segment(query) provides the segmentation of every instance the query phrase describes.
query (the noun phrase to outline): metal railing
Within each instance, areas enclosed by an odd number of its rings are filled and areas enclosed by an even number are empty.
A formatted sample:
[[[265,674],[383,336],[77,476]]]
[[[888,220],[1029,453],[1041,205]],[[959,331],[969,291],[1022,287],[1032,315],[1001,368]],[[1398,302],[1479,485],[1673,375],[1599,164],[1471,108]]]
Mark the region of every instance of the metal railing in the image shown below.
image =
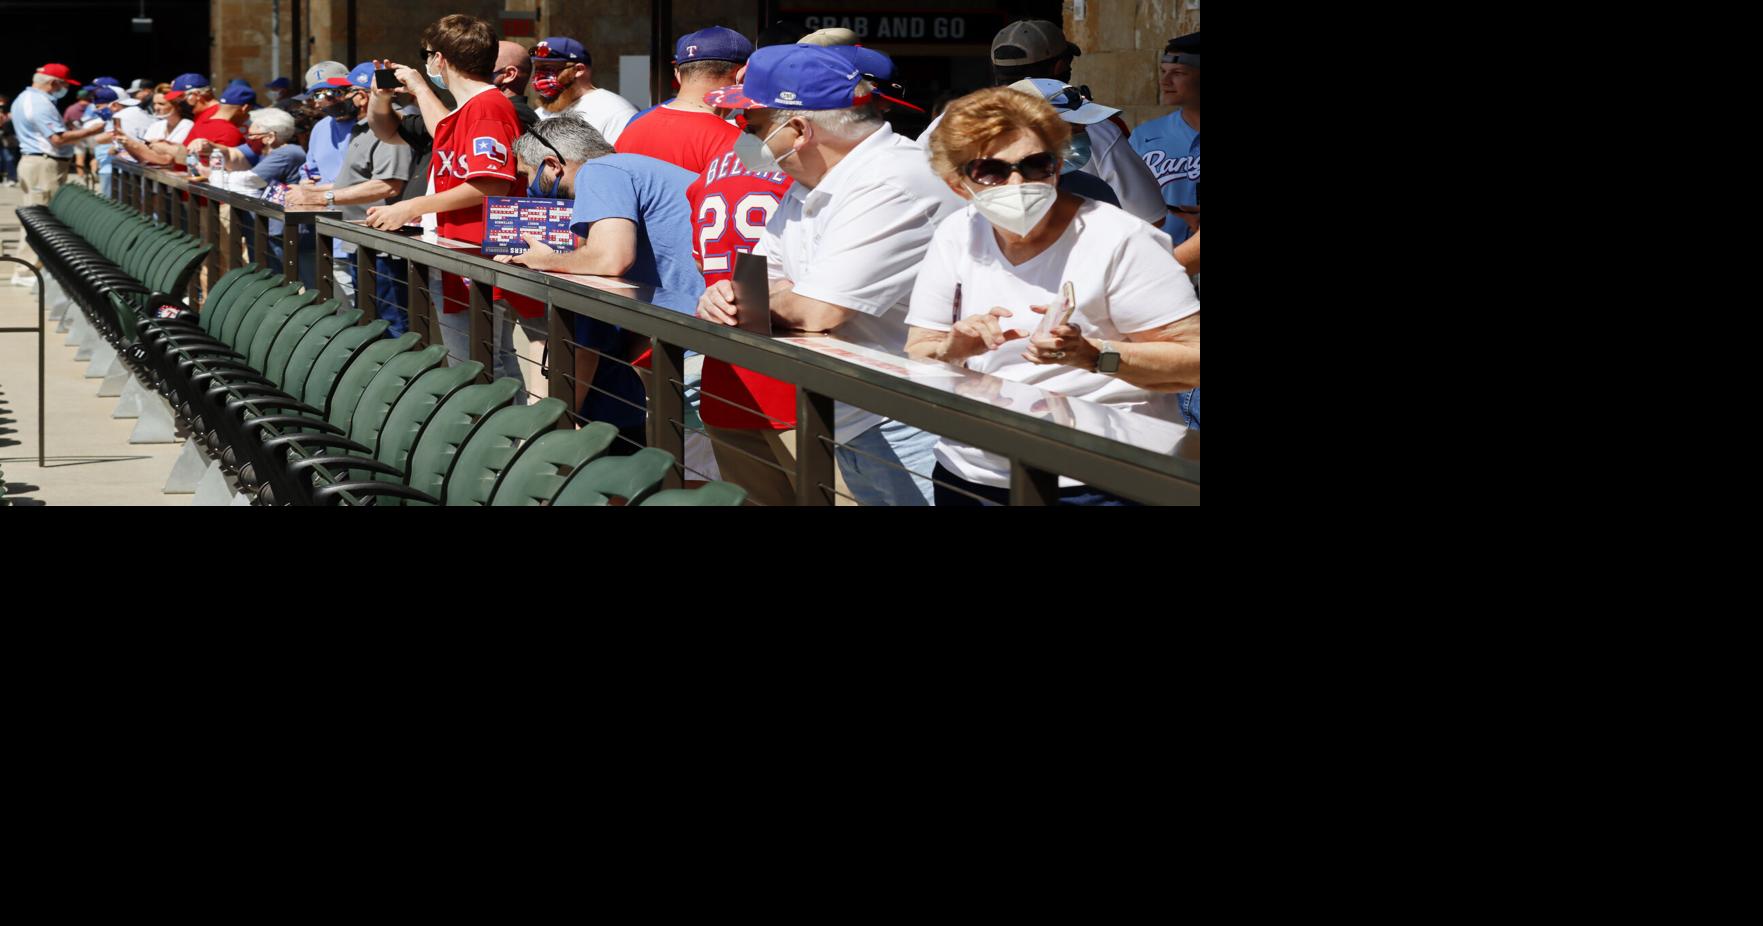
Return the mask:
[[[778,339],[718,325],[655,304],[656,290],[636,283],[536,271],[483,257],[477,245],[384,232],[342,220],[340,214],[284,210],[265,200],[214,189],[183,176],[115,161],[114,195],[125,204],[197,235],[215,246],[209,258],[209,280],[240,264],[240,222],[231,222],[223,236],[220,206],[251,215],[258,258],[266,254],[266,219],[282,220],[283,276],[295,281],[299,228],[311,225],[316,235],[317,287],[326,299],[334,293],[330,242],[339,240],[407,262],[403,307],[409,327],[429,343],[443,343],[443,317],[451,296],[433,292],[428,270],[468,279],[466,299],[452,301],[467,313],[468,359],[482,363],[486,383],[497,374],[495,289],[544,303],[547,352],[546,391],[577,410],[576,350],[628,366],[630,358],[589,349],[572,338],[574,317],[593,318],[650,340],[653,368],[645,375],[646,442],[680,460],[664,487],[679,487],[688,477],[683,464],[687,429],[686,352],[694,351],[797,386],[795,502],[806,506],[835,503],[834,402],[845,403],[1000,456],[1010,461],[1010,503],[1040,505],[1058,502],[1060,476],[1146,504],[1199,504],[1199,432],[1143,415],[1078,400],[954,366],[891,357],[891,363],[864,365],[862,349],[828,337]],[[361,260],[362,278],[354,280],[358,304],[377,306],[371,260]],[[381,312],[363,309],[361,324],[371,323]]]

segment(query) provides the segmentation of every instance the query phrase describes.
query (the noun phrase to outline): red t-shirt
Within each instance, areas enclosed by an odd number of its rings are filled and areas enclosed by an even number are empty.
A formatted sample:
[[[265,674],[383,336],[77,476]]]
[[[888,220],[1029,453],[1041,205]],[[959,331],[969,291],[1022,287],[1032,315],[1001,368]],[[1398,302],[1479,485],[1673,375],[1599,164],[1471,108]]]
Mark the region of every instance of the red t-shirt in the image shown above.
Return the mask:
[[[431,192],[439,195],[464,184],[472,178],[489,177],[507,181],[506,190],[493,195],[522,195],[512,144],[521,131],[513,106],[505,95],[490,88],[476,94],[435,126],[431,164]],[[437,232],[441,237],[468,242],[481,242],[485,231],[485,205],[481,202],[468,207],[436,214]],[[444,273],[445,312],[454,313],[466,310],[465,290],[458,277]]]
[[[206,118],[198,117],[185,141],[186,147],[190,140],[201,138],[207,139],[218,145],[229,147],[239,147],[245,143],[244,135],[234,123],[211,117],[214,108],[208,111],[211,115]]]
[[[730,151],[741,133],[735,126],[711,113],[675,110],[658,107],[642,115],[624,129],[614,145],[619,153],[644,155],[674,164],[694,173],[702,173],[711,161]]]
[[[718,156],[712,159],[687,191],[694,224],[693,250],[708,286],[731,277],[735,252],[750,253],[793,180],[781,171],[756,175],[746,171],[730,145]],[[796,425],[796,398],[794,385],[707,356],[704,361],[700,414],[707,425],[735,429],[791,429]],[[754,414],[746,409],[762,411],[764,416]]]

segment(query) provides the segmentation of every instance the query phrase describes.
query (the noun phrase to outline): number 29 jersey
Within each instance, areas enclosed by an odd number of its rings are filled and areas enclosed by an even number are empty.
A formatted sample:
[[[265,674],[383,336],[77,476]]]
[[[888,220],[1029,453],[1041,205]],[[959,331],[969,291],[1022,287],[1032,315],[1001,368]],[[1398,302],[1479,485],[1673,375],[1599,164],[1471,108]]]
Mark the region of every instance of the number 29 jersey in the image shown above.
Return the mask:
[[[731,149],[711,161],[687,191],[693,219],[693,251],[708,286],[732,277],[735,253],[751,253],[793,179],[781,172],[749,173]],[[700,413],[707,425],[745,429],[787,429],[795,427],[796,402],[794,386],[706,356]],[[765,414],[757,416],[745,409],[755,409]]]

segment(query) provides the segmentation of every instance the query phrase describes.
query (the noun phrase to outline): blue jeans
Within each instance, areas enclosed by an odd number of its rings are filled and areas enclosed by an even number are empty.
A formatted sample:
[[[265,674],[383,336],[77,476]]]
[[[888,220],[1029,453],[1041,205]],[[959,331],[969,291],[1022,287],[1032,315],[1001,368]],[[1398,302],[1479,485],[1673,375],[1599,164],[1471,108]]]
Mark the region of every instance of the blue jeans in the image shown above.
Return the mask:
[[[299,278],[307,289],[316,289],[316,246],[314,236],[309,233],[304,233],[299,236],[299,248],[297,254]],[[280,235],[280,230],[276,229],[267,238],[273,269],[278,270],[282,269],[285,250]]]
[[[1200,430],[1200,399],[1201,389],[1198,387],[1188,392],[1180,394],[1180,402],[1188,426],[1195,430]]]
[[[388,321],[387,337],[397,338],[408,331],[408,318],[404,308],[407,289],[406,270],[406,261],[381,254],[374,254],[372,264],[374,305],[372,309],[364,305],[360,306],[364,312],[375,312],[369,316]],[[356,265],[355,276],[356,287],[360,288],[362,277],[359,267],[364,252],[358,250],[350,259]]]
[[[0,178],[12,181],[17,181],[16,167],[19,155],[13,149],[0,147]]]
[[[861,504],[867,506],[928,506],[932,504],[933,490],[930,474],[936,464],[932,450],[939,440],[938,436],[893,420],[887,420],[835,449],[836,459],[851,495]]]

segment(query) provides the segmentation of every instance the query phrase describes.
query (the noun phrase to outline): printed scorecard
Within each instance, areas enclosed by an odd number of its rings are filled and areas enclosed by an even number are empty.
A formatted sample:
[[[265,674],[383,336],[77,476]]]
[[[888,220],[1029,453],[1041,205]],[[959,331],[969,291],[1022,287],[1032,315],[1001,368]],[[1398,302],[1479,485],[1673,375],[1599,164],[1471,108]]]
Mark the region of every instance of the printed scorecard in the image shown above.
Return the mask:
[[[486,201],[485,237],[482,243],[483,252],[486,256],[523,254],[529,247],[522,235],[531,235],[555,251],[564,252],[573,251],[574,239],[570,228],[574,204],[567,200],[515,197],[488,197]]]

